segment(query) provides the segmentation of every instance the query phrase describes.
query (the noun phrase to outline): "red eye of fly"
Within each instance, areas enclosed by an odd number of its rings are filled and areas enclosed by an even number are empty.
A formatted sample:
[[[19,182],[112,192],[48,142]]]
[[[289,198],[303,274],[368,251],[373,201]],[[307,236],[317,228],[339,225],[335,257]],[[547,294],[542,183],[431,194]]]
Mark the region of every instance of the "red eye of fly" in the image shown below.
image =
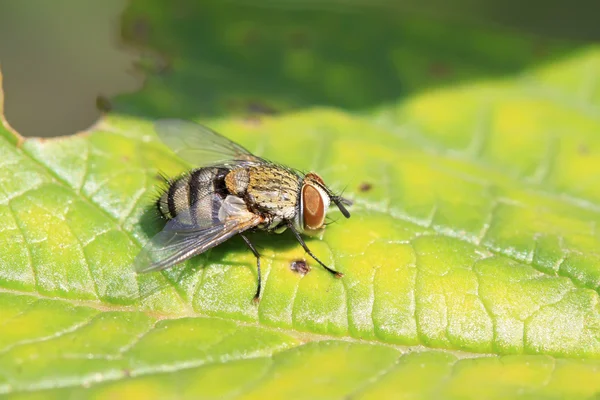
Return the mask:
[[[323,226],[325,218],[325,206],[320,192],[313,186],[309,184],[305,184],[302,189],[303,203],[304,228],[310,230],[315,230],[319,229]]]

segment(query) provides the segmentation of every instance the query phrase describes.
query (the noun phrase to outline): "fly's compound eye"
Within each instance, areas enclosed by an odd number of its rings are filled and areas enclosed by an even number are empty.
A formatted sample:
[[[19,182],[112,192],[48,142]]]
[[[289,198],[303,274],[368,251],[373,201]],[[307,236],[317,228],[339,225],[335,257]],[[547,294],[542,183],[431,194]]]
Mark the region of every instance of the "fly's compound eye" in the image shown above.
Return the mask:
[[[326,212],[329,205],[329,198],[327,195],[322,189],[311,184],[305,184],[302,190],[304,229],[307,230],[318,230],[322,228],[324,224]]]

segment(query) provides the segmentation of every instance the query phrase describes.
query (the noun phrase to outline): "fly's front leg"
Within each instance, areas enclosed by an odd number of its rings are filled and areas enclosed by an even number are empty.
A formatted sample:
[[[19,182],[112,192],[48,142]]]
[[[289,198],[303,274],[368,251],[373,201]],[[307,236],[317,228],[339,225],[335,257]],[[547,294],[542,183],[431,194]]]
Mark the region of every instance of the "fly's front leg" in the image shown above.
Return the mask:
[[[343,273],[334,270],[326,265],[316,257],[308,247],[304,241],[300,234],[295,228],[291,222],[288,222],[288,227],[293,233],[298,241],[307,253],[316,261],[329,272],[338,278],[341,278],[343,275]]]
[[[258,281],[257,290],[253,300],[256,303],[258,303],[260,299],[261,285],[261,274],[260,259],[260,255],[254,246],[245,235],[240,233],[239,235],[240,235],[246,244],[253,253],[256,258],[257,262],[257,271]]]

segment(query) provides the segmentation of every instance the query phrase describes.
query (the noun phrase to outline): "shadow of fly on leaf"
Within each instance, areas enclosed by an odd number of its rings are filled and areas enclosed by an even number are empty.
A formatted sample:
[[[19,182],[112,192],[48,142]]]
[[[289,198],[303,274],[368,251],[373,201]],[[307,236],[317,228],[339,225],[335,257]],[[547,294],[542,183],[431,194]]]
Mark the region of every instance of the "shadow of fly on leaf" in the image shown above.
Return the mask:
[[[344,275],[326,265],[309,249],[301,234],[317,235],[324,230],[326,217],[330,204],[335,204],[344,217],[349,218],[350,214],[346,208],[351,201],[332,191],[315,172],[305,173],[251,154],[248,150],[204,126],[183,120],[169,119],[157,121],[155,130],[161,140],[179,157],[197,167],[177,177],[165,177],[164,185],[155,202],[156,213],[165,221],[164,228],[149,241],[137,256],[134,262],[135,270],[139,273],[159,271],[172,267],[206,251],[236,236],[240,237],[256,258],[257,276],[257,287],[253,301],[258,302],[261,295],[261,256],[255,245],[249,239],[247,234],[256,231],[279,233],[289,230],[311,258],[336,277],[340,278]]]

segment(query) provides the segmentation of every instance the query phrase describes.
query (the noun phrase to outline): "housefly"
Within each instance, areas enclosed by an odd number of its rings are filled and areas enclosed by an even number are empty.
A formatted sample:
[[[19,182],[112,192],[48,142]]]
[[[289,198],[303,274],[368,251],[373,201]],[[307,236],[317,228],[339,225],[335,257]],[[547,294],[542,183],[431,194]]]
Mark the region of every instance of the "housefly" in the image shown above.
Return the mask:
[[[316,262],[338,278],[342,275],[319,260],[307,246],[301,235],[319,232],[324,228],[327,211],[332,201],[346,218],[351,217],[344,205],[351,205],[350,201],[334,193],[315,172],[303,174],[295,170],[254,155],[244,148],[202,125],[182,120],[169,119],[155,122],[155,130],[161,140],[179,157],[194,164],[196,168],[176,178],[167,180],[167,184],[156,201],[156,207],[160,216],[167,221],[162,231],[152,238],[137,256],[134,262],[136,271],[140,273],[162,270],[173,266],[220,244],[238,234],[256,257],[258,282],[254,302],[260,299],[261,283],[260,255],[245,233],[258,230],[279,233],[289,229],[303,248]]]

